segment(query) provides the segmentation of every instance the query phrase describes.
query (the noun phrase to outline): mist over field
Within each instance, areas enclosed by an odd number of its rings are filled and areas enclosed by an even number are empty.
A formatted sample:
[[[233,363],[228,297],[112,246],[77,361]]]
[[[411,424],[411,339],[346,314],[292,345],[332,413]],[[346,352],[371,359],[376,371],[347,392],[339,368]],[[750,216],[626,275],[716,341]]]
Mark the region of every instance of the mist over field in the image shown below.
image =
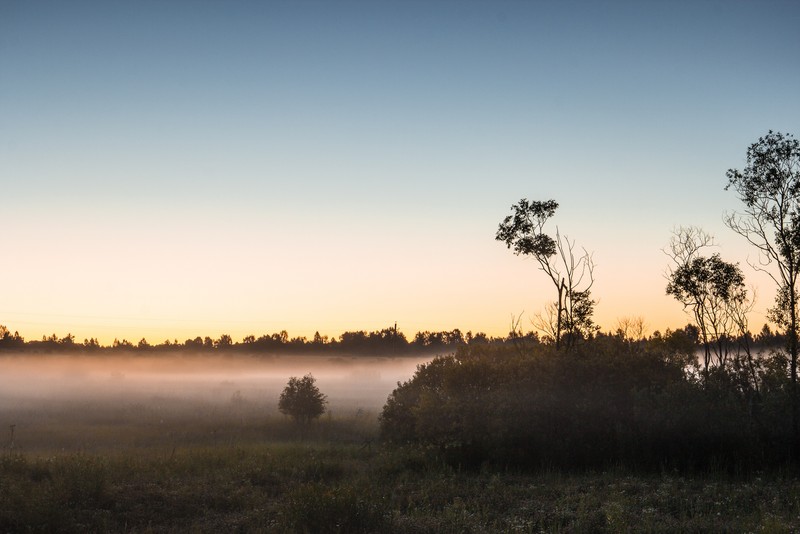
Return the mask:
[[[325,421],[356,421],[363,426],[365,436],[373,433],[380,410],[397,382],[410,379],[418,365],[431,357],[392,358],[311,356],[221,357],[202,355],[168,356],[119,356],[53,355],[10,355],[0,358],[0,375],[3,379],[0,395],[0,448],[34,451],[77,450],[139,446],[181,446],[189,443],[291,438],[291,424],[277,409],[278,399],[289,378],[311,373],[328,401]]]
[[[321,390],[328,395],[331,409],[347,405],[373,409],[380,408],[398,381],[409,380],[418,364],[428,361],[430,357],[393,358],[296,356],[257,357],[161,356],[137,356],[111,357],[40,355],[34,356],[7,357],[0,360],[0,371],[5,383],[0,391],[0,398],[7,400],[78,400],[91,398],[108,402],[154,396],[214,402],[227,401],[237,390],[243,396],[264,400],[274,398],[275,403],[289,377],[313,374]]]

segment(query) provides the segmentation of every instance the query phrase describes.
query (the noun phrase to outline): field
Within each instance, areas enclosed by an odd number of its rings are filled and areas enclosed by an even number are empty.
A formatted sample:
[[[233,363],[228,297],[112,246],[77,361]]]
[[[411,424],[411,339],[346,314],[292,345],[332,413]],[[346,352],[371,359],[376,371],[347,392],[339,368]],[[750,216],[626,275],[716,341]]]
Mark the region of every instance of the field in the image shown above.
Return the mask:
[[[143,360],[104,362],[82,360],[60,367],[52,360],[32,367],[22,360],[4,361],[1,367],[7,384],[0,396],[0,531],[9,532],[485,532],[787,532],[800,530],[800,484],[790,472],[768,472],[737,479],[713,472],[689,477],[670,472],[641,474],[619,471],[561,473],[549,471],[530,473],[468,471],[438,463],[422,451],[386,448],[377,443],[377,414],[397,375],[414,370],[414,361],[383,362],[306,360],[303,368],[318,375],[320,388],[329,395],[331,412],[303,431],[276,411],[276,399],[289,373],[303,374],[282,361],[224,362],[201,368],[194,360],[165,365]]]
[[[311,442],[269,442],[245,445],[187,445],[171,449],[137,448],[100,453],[65,453],[42,456],[5,452],[0,459],[0,527],[3,531],[124,532],[671,532],[788,532],[800,529],[800,484],[794,479],[773,474],[742,481],[713,476],[686,478],[668,474],[636,476],[620,472],[577,474],[542,473],[534,475],[470,473],[430,464],[412,453],[315,440]]]

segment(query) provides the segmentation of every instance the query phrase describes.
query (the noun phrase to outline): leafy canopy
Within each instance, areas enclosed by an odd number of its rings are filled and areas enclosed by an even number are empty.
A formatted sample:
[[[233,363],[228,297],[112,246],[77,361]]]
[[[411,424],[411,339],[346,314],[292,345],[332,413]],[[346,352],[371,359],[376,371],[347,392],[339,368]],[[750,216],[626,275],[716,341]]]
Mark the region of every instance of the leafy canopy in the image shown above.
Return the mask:
[[[531,255],[543,259],[548,258],[556,254],[556,241],[542,232],[545,222],[555,214],[558,204],[555,200],[539,201],[530,201],[522,198],[518,203],[512,206],[513,214],[506,217],[500,225],[496,235],[496,239],[502,241],[518,255]]]
[[[284,414],[291,416],[296,422],[305,424],[325,413],[325,405],[327,404],[326,395],[322,394],[315,384],[315,379],[310,373],[302,378],[291,377],[287,385],[281,394],[279,401],[279,410]]]
[[[765,262],[775,261],[778,265],[780,278],[775,280],[782,286],[794,287],[800,258],[800,142],[789,134],[771,131],[747,149],[747,164],[743,170],[731,169],[727,171],[728,183],[726,189],[733,188],[745,206],[744,215],[732,214],[725,223],[759,249]]]
[[[671,295],[687,306],[712,298],[727,302],[739,296],[744,287],[744,277],[737,265],[726,262],[721,259],[719,254],[715,254],[710,257],[695,257],[687,263],[680,266],[673,272],[667,288],[667,294]]]

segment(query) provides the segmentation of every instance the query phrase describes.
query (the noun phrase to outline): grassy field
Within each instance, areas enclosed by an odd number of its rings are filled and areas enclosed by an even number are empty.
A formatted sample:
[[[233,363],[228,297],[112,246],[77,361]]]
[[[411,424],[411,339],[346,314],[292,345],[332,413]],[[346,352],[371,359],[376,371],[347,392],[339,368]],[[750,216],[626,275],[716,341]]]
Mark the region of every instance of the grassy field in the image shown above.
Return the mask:
[[[682,476],[674,472],[641,474],[619,471],[583,473],[472,472],[440,464],[422,451],[383,448],[377,441],[380,401],[391,389],[370,392],[361,384],[376,383],[373,369],[359,370],[355,387],[330,378],[322,390],[330,392],[331,411],[304,432],[277,412],[276,401],[287,372],[265,385],[245,382],[244,375],[215,377],[178,390],[175,382],[139,383],[128,368],[124,380],[104,369],[102,377],[54,374],[43,387],[9,378],[0,398],[0,532],[397,532],[401,533],[538,532],[800,532],[800,482],[789,472],[758,473],[743,479],[720,474]],[[30,373],[41,381],[43,373]]]
[[[318,443],[269,443],[245,446],[190,446],[169,451],[135,450],[106,453],[74,453],[45,456],[4,453],[0,459],[0,529],[5,532],[33,531],[92,532],[595,532],[789,532],[800,529],[800,482],[773,474],[739,481],[716,477],[685,478],[672,475],[633,476],[624,473],[516,475],[512,474],[468,473],[429,464],[411,453]]]
[[[642,475],[618,472],[568,474],[548,472],[533,474],[466,472],[430,461],[421,452],[386,449],[369,441],[375,431],[375,416],[320,420],[301,440],[292,424],[279,418],[252,424],[241,420],[229,428],[194,424],[188,419],[175,435],[147,431],[144,425],[110,429],[101,421],[83,428],[84,442],[79,450],[48,450],[44,447],[18,452],[7,447],[0,455],[0,531],[7,532],[449,532],[787,532],[800,530],[800,481],[781,473],[760,474],[743,480],[716,474],[688,477],[667,473]],[[108,435],[124,434],[129,445],[109,441]]]

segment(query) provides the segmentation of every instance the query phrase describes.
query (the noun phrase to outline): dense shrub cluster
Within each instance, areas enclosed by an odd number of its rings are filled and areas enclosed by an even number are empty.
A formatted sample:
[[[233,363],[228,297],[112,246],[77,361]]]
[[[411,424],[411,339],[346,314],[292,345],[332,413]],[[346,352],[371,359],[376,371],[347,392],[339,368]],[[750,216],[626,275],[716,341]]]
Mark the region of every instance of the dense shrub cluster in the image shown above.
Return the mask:
[[[789,459],[790,411],[785,361],[780,354],[763,354],[756,359],[755,381],[731,366],[715,368],[707,379],[701,379],[694,364],[696,345],[683,330],[636,342],[620,336],[600,335],[581,344],[574,352],[560,352],[547,343],[513,347],[488,345],[461,347],[456,353],[420,366],[412,379],[402,384],[391,394],[381,416],[381,433],[389,443],[418,445],[455,465],[477,467],[485,464],[517,468],[602,468],[621,465],[639,469],[723,469],[748,470],[781,463]]]

